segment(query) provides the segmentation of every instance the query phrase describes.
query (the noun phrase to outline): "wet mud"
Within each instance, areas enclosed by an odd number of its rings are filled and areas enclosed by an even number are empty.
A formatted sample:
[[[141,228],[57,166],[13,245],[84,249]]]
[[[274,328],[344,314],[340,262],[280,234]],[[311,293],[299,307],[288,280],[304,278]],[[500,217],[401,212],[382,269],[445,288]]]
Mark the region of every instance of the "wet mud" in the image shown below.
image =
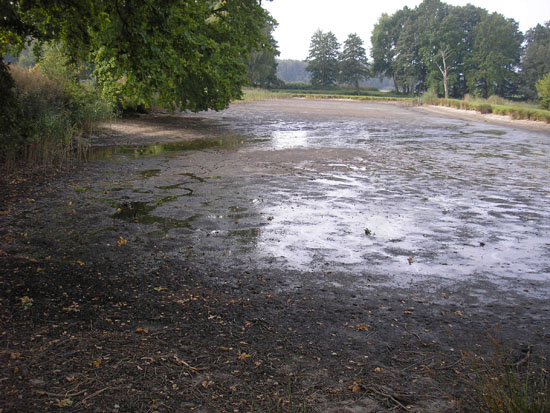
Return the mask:
[[[0,258],[3,264],[3,329],[5,401],[8,411],[25,411],[25,399],[35,408],[54,409],[67,397],[82,411],[295,411],[303,407],[308,411],[468,411],[473,403],[464,353],[488,353],[494,336],[519,359],[533,347],[538,357],[550,356],[550,132],[456,118],[397,105],[293,99],[236,105],[223,112],[146,116],[114,125],[109,132],[93,138],[89,161],[71,175],[53,178],[38,186],[17,179],[5,185],[6,201],[0,216],[3,233]]]

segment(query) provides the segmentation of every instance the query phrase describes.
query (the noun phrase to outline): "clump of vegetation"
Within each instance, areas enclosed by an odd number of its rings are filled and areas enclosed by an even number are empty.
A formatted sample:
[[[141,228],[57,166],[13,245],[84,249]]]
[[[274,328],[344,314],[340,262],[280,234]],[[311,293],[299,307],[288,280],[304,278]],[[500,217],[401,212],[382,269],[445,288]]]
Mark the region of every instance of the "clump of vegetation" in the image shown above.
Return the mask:
[[[450,107],[455,109],[474,110],[483,114],[487,114],[491,113],[499,115],[507,115],[516,120],[527,120],[540,121],[550,123],[550,110],[539,109],[532,105],[512,102],[508,100],[492,96],[492,100],[502,104],[491,104],[489,99],[474,99],[466,96],[464,100],[454,99],[446,99],[431,97],[430,100],[422,98],[422,103],[427,104]]]
[[[292,95],[289,93],[275,92],[263,89],[255,88],[243,88],[243,95],[242,100],[235,101],[232,103],[247,102],[252,102],[264,100],[276,99],[281,98],[289,97]]]
[[[544,109],[550,109],[550,72],[537,82],[536,86],[538,94],[540,101],[540,106]]]
[[[43,57],[37,65],[30,69],[16,65],[10,65],[9,70],[13,83],[11,90],[13,95],[12,122],[8,129],[4,129],[0,135],[0,160],[11,170],[19,163],[43,166],[58,165],[80,156],[85,148],[84,141],[80,139],[82,132],[91,131],[96,123],[112,118],[113,112],[110,105],[102,99],[91,81],[81,80],[84,68],[69,62],[56,46],[46,47]]]
[[[436,104],[439,99],[436,90],[433,88],[429,88],[421,97],[421,103],[430,105],[431,104]]]
[[[505,351],[496,339],[492,339],[494,352],[488,358],[475,354],[465,354],[465,359],[470,366],[471,372],[467,383],[473,388],[476,398],[475,402],[479,407],[481,411],[504,413],[520,413],[524,412],[543,413],[550,411],[550,380],[549,373],[545,366],[546,359],[540,355],[536,361],[530,346],[517,362],[510,351]]]

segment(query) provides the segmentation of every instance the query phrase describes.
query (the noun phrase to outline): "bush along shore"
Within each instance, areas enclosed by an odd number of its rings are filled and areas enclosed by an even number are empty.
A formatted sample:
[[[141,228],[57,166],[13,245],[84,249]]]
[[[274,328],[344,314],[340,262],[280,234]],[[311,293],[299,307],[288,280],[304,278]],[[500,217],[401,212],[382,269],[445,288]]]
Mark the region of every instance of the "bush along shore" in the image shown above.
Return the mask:
[[[67,165],[72,161],[83,157],[87,147],[86,140],[81,138],[86,133],[91,133],[97,124],[114,118],[113,105],[103,99],[94,81],[87,76],[85,67],[69,62],[54,45],[46,49],[40,62],[30,69],[17,65],[10,65],[8,70],[11,78],[8,88],[9,94],[9,105],[6,109],[1,121],[3,127],[0,131],[0,163],[5,171],[9,173],[21,167],[35,167],[46,168]]]

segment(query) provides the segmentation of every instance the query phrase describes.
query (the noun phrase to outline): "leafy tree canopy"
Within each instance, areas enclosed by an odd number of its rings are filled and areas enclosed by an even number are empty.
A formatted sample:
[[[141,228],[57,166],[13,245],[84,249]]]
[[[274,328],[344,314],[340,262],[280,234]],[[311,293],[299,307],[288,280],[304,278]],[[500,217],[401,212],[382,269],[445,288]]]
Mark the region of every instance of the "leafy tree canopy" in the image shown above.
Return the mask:
[[[374,28],[371,39],[372,43],[373,71],[375,75],[393,77],[396,90],[408,93],[421,93],[432,87],[440,94],[444,90],[452,96],[461,96],[469,92],[486,97],[492,94],[498,94],[502,96],[517,96],[517,73],[519,68],[522,42],[523,37],[516,22],[497,13],[489,14],[486,10],[470,5],[462,7],[451,6],[439,0],[425,0],[414,9],[404,8],[391,15],[382,15]]]
[[[307,60],[308,64],[306,70],[311,72],[311,81],[312,85],[322,87],[332,87],[336,83],[338,72],[339,44],[336,37],[332,32],[324,33],[318,29],[311,38],[309,53]]]
[[[538,25],[527,32],[525,37],[526,45],[522,60],[522,70],[521,75],[523,92],[527,98],[534,99],[536,96],[536,90],[535,85],[539,79],[543,77],[545,74],[550,73],[550,20],[543,25]]]
[[[273,38],[272,33],[275,27],[273,24],[270,24],[263,29],[264,34],[268,40],[268,47],[257,48],[252,51],[246,61],[247,73],[247,78],[250,85],[256,87],[269,88],[278,86],[281,82],[277,77],[277,68],[278,64],[276,58],[279,54],[276,40]]]
[[[273,22],[271,17],[261,6],[260,0],[37,0],[2,0],[2,10],[0,17],[0,51],[3,56],[15,47],[20,47],[34,39],[39,42],[54,41],[62,44],[65,52],[71,59],[85,61],[93,66],[95,76],[105,95],[116,99],[126,95],[144,103],[150,103],[155,96],[164,106],[197,111],[213,108],[217,110],[225,108],[231,100],[241,96],[241,88],[246,82],[245,62],[251,50],[269,46],[269,39],[263,29]]]
[[[540,101],[540,106],[545,109],[550,109],[550,73],[548,73],[536,83],[536,87]]]

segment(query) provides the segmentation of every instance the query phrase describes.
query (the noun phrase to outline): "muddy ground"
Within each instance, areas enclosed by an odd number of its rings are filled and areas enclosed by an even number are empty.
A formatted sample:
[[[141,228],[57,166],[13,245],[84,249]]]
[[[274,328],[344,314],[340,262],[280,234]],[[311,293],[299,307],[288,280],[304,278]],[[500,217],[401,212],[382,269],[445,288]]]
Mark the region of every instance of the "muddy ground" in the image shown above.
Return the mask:
[[[550,133],[549,128],[497,123],[482,117],[464,118],[398,105],[292,99],[236,105],[220,113],[146,115],[114,123],[90,138],[92,145],[88,161],[60,174],[15,174],[3,180],[0,219],[1,347],[0,412],[53,411],[131,412],[196,411],[200,412],[295,411],[370,412],[401,411],[436,412],[477,410],[474,355],[494,358],[495,339],[513,363],[542,365],[550,354],[550,172]]]

